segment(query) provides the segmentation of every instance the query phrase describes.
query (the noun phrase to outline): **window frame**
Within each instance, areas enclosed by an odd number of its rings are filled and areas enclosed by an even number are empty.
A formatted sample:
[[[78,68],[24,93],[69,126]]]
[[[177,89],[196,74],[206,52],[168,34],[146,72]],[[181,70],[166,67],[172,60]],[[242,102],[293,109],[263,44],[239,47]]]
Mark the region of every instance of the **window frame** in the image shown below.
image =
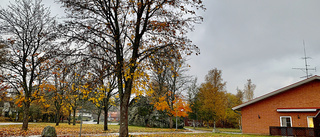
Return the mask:
[[[313,127],[309,127],[309,118],[315,118],[315,116],[307,116],[307,125],[308,123],[307,127],[310,128],[315,128]],[[311,121],[313,122],[313,120]],[[313,124],[314,124],[315,123],[313,123]]]
[[[282,122],[282,118],[290,118],[290,124],[292,128],[292,117],[290,116],[280,116],[280,126],[282,127],[286,127],[288,126],[283,126]]]

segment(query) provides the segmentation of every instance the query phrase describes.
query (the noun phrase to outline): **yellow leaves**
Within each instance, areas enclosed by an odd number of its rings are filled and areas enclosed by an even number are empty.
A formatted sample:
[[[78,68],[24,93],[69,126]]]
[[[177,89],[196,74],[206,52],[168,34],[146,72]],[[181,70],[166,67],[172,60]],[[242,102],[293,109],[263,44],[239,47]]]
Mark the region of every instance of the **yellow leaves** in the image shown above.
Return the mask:
[[[49,108],[50,106],[50,104],[44,104],[44,108]]]
[[[46,101],[42,95],[39,100],[39,102],[46,102]]]
[[[21,108],[22,107],[22,103],[25,101],[25,97],[24,96],[20,96],[15,102],[16,105],[17,103],[17,106]]]
[[[140,67],[138,67],[134,74],[131,73],[130,75],[126,74],[126,80],[130,79],[128,78],[133,78],[134,82],[133,81],[132,93],[136,95],[137,96],[145,94],[150,91],[148,87],[150,87],[149,83],[150,79],[149,73],[148,75],[145,71],[143,71],[144,69]],[[129,65],[133,65],[135,64],[131,64]]]
[[[158,110],[165,111],[166,110],[170,110],[170,108],[168,104],[165,100],[165,96],[163,96],[158,99],[159,101],[154,103],[154,107]]]

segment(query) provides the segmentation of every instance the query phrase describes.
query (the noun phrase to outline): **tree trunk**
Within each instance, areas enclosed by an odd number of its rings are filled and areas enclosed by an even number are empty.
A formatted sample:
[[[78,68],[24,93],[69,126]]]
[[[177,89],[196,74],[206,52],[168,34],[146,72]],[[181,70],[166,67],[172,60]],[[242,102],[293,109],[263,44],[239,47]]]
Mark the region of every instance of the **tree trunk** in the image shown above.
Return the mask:
[[[71,110],[68,110],[69,114],[68,119],[68,125],[72,124],[71,123]]]
[[[56,126],[59,126],[60,118],[60,113],[58,111],[56,114]]]
[[[195,120],[193,120],[193,127],[195,130]]]
[[[73,125],[77,124],[76,123],[76,118],[75,120],[76,116],[75,118],[76,113],[76,109],[73,109]]]
[[[171,115],[169,118],[170,125],[169,126],[171,130],[173,127],[173,117]]]
[[[120,125],[119,136],[122,137],[128,137],[128,106],[130,95],[126,94],[124,94],[124,96],[120,103]],[[127,91],[126,92],[127,94]]]
[[[99,107],[98,113],[97,124],[100,124],[100,119],[101,113],[101,109]]]
[[[108,104],[103,107],[104,113],[104,131],[107,131],[108,129]]]
[[[30,103],[30,102],[28,101],[25,103],[23,117],[23,121],[22,130],[28,130],[29,113]]]

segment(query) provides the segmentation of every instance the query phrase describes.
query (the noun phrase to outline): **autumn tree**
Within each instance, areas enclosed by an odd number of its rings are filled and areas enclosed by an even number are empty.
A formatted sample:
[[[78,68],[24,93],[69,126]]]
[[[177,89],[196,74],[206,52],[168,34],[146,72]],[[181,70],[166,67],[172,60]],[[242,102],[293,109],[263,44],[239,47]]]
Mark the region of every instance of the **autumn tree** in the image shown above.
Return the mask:
[[[62,115],[63,110],[67,103],[65,99],[67,94],[66,94],[69,89],[69,84],[66,80],[70,77],[70,73],[73,72],[69,69],[73,68],[69,65],[73,65],[71,63],[66,60],[62,60],[57,58],[58,59],[52,60],[58,63],[59,65],[54,68],[51,72],[51,78],[53,82],[54,87],[51,91],[51,95],[48,97],[51,97],[52,101],[52,105],[54,106],[55,110],[55,120],[56,126],[58,126],[60,122],[60,119]],[[68,109],[70,108],[65,108]]]
[[[235,128],[239,126],[240,120],[241,115],[239,115],[239,112],[233,111],[232,108],[236,106],[241,104],[240,99],[238,96],[230,93],[227,93],[226,96],[227,101],[226,106],[225,113],[221,120],[222,127],[227,128]]]
[[[191,81],[191,85],[188,87],[187,92],[188,101],[190,105],[191,111],[189,114],[188,118],[193,120],[193,123],[194,129],[196,125],[199,125],[195,123],[195,119],[197,123],[198,121],[198,119],[200,103],[198,95],[199,93],[199,88],[197,84],[197,78],[195,78],[195,79]]]
[[[182,98],[182,93],[187,87],[187,83],[190,82],[190,77],[186,73],[188,70],[188,66],[186,62],[185,58],[183,58],[178,54],[173,55],[169,53],[171,49],[164,48],[154,55],[155,57],[150,59],[152,63],[152,75],[153,85],[152,87],[154,91],[152,97],[154,98],[152,102],[156,105],[159,103],[168,106],[164,110],[163,106],[155,107],[156,109],[161,110],[166,112],[169,117],[169,123],[170,121],[169,127],[172,128],[173,126],[173,118],[176,112],[172,110],[174,110],[177,101]],[[185,106],[188,107],[190,106]]]
[[[185,74],[188,70],[188,65],[186,64],[184,59],[179,59],[182,57],[177,57],[172,59],[172,63],[167,76],[166,77],[167,84],[168,86],[168,90],[173,93],[171,94],[167,94],[167,102],[172,110],[175,108],[175,105],[182,104],[178,102],[182,100],[180,99],[181,100],[178,99],[182,97],[182,91],[183,91],[187,88],[187,84],[190,80],[190,77]],[[172,128],[172,115],[170,115],[170,128]],[[186,108],[190,109],[189,108],[189,107],[186,103]],[[177,116],[175,115],[173,115],[173,116]]]
[[[116,76],[120,101],[120,136],[128,136],[128,106],[131,96],[135,72],[139,66],[144,65],[149,62],[145,59],[151,58],[156,51],[166,47],[170,47],[173,53],[181,53],[190,54],[198,50],[196,46],[192,44],[191,40],[187,38],[187,32],[194,29],[193,24],[202,22],[202,18],[195,13],[195,9],[204,9],[203,5],[201,0],[180,0],[176,1],[160,0],[153,1],[149,0],[128,1],[126,0],[81,0],[77,1],[71,0],[60,0],[68,12],[67,15],[70,19],[65,28],[69,30],[68,34],[72,40],[80,41],[84,44],[94,44],[104,50],[110,52],[110,56],[106,57],[107,61],[114,63],[114,72]]]
[[[252,83],[251,79],[248,79],[246,84],[244,85],[244,89],[243,91],[244,95],[244,99],[247,101],[249,101],[253,99],[254,97],[254,91],[256,87],[256,85]]]
[[[215,128],[215,122],[219,120],[224,116],[226,107],[226,89],[225,91],[226,82],[223,81],[222,76],[222,71],[216,68],[209,71],[205,78],[205,83],[201,84],[200,89],[199,87],[200,113],[201,119],[207,122],[207,123],[208,128],[210,123],[213,123]]]
[[[53,122],[54,118],[50,116],[55,115],[55,113],[58,113],[55,110],[55,104],[54,106],[55,100],[54,93],[56,90],[56,88],[54,84],[48,81],[44,81],[40,86],[39,84],[39,92],[38,99],[32,102],[33,106],[39,107],[41,109],[42,117],[42,121],[44,122]],[[50,117],[50,121],[49,120]]]
[[[92,96],[90,96],[89,101],[93,103],[98,109],[99,113],[98,114],[98,125],[100,120],[99,118],[101,113],[101,109],[104,113],[104,130],[108,130],[108,112],[111,106],[111,98],[118,92],[115,92],[116,86],[117,86],[115,74],[113,71],[114,70],[112,64],[107,61],[103,60],[109,54],[104,50],[97,49],[93,47],[91,47],[89,54],[91,58],[89,64],[90,67],[89,72],[92,76],[93,92]]]
[[[15,4],[11,4],[5,9],[0,9],[0,17],[1,25],[0,32],[8,48],[7,61],[3,64],[1,64],[1,68],[5,70],[4,75],[5,82],[10,83],[10,86],[15,90],[17,95],[19,96],[23,106],[24,112],[22,129],[28,130],[29,112],[30,103],[34,100],[32,94],[36,95],[36,85],[40,85],[41,81],[41,77],[39,77],[46,68],[43,63],[57,56],[57,53],[59,46],[55,45],[54,41],[57,37],[56,25],[55,18],[51,17],[49,9],[42,4],[40,0],[30,1],[32,0],[22,0],[20,1],[15,1]]]
[[[80,110],[83,103],[83,99],[88,97],[87,93],[87,89],[89,85],[86,85],[87,81],[86,77],[88,73],[86,70],[87,68],[87,60],[80,58],[75,59],[75,58],[73,59],[76,60],[74,65],[72,66],[69,79],[67,80],[68,84],[68,89],[66,101],[70,108],[69,108],[72,112],[72,118],[68,118],[73,120],[72,123],[74,126],[76,123],[76,113],[79,108]],[[84,96],[83,98],[83,94],[86,94],[85,98]]]

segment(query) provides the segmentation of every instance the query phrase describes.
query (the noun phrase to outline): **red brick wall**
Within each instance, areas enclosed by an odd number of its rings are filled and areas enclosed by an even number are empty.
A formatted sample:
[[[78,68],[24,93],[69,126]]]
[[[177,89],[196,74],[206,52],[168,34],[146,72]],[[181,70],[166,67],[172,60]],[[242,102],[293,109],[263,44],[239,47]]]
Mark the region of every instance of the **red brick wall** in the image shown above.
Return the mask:
[[[277,108],[291,108],[314,107],[320,107],[320,99],[319,101],[320,93],[320,81],[317,80],[310,82],[295,88],[289,90],[255,103],[242,108],[241,107],[242,119],[242,123],[243,133],[265,134],[269,134],[269,126],[280,126],[280,116],[291,116],[292,120],[292,127],[307,127],[308,125],[307,120],[307,116],[315,116],[317,112],[311,112],[307,113],[303,112],[295,113],[281,113],[277,112]],[[260,120],[258,117],[259,114]]]

